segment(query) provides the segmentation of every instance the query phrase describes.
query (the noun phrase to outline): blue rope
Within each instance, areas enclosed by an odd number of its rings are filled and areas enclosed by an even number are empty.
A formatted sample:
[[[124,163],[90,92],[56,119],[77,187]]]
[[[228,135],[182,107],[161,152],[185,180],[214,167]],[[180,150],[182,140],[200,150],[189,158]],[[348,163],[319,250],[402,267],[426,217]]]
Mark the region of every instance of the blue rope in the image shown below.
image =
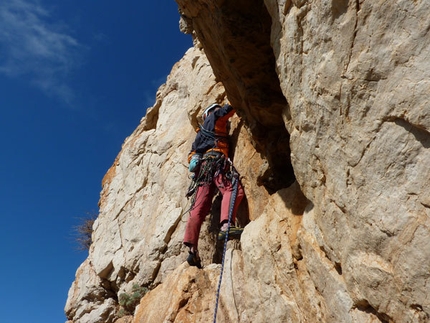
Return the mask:
[[[225,236],[223,252],[222,258],[220,275],[218,285],[216,297],[215,308],[214,312],[213,323],[216,323],[218,306],[219,301],[221,284],[223,275],[224,264],[226,251],[227,249],[227,245],[229,233],[233,212],[235,201],[237,195],[238,181],[237,177],[237,173],[233,170],[233,179],[232,177],[233,192],[230,200],[230,204],[228,220],[228,226],[227,231]]]

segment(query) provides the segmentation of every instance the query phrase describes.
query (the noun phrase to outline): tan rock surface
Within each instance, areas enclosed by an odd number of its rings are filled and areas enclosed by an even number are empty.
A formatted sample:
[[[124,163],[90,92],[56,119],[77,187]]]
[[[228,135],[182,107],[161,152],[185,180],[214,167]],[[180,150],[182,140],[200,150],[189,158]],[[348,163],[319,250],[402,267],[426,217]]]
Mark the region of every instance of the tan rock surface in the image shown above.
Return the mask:
[[[190,202],[185,197],[189,184],[187,158],[201,111],[209,104],[216,100],[222,100],[225,96],[224,88],[216,81],[211,68],[204,54],[198,49],[190,49],[181,61],[174,66],[166,83],[158,91],[156,104],[148,110],[147,115],[136,130],[125,141],[120,153],[104,178],[99,205],[101,210],[94,226],[93,241],[88,258],[77,273],[77,277],[70,290],[65,313],[76,322],[98,322],[98,320],[83,314],[90,312],[95,313],[105,306],[103,300],[95,301],[103,290],[106,300],[117,300],[121,293],[130,293],[132,286],[136,284],[154,287],[161,283],[179,266],[184,263],[187,253],[182,244],[182,240]],[[254,152],[247,133],[237,118],[233,117],[231,126],[237,133],[234,137],[241,142],[236,149],[240,146],[248,148],[236,154],[247,162],[239,162],[237,166],[242,173],[242,181],[252,190],[263,197],[268,195],[264,188],[258,186],[252,179],[263,163],[261,157]],[[203,262],[209,264],[220,257],[214,236],[208,232],[212,224],[208,216],[200,244]],[[249,209],[261,212],[265,206],[264,199],[242,203],[238,219],[243,224],[249,221]],[[115,313],[119,309],[110,303],[110,312]],[[94,299],[94,303],[82,300]]]
[[[130,291],[134,283],[153,289],[141,300],[132,323],[183,322],[212,322],[220,267],[220,247],[215,241],[209,216],[202,229],[200,250],[205,268],[198,270],[185,265],[186,251],[181,242],[189,205],[185,195],[189,183],[186,161],[201,110],[215,100],[224,101],[228,98],[237,111],[231,125],[235,164],[241,175],[247,198],[240,211],[239,224],[246,225],[241,241],[228,243],[217,322],[311,322],[398,323],[430,321],[430,197],[430,174],[429,57],[430,3],[426,1],[256,1],[251,6],[247,1],[177,0],[182,15],[181,28],[194,36],[195,44],[174,67],[166,83],[157,92],[156,102],[136,130],[125,141],[121,151],[103,181],[99,216],[94,227],[93,242],[88,258],[79,268],[65,307],[70,323],[115,322],[118,294]]]

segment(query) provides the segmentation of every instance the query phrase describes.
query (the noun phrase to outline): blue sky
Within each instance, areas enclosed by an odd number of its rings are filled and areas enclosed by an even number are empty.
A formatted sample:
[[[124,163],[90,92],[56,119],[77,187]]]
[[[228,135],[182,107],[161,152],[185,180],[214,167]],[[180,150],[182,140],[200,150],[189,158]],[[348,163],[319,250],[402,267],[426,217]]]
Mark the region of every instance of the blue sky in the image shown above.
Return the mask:
[[[134,0],[123,1],[43,0],[1,0],[0,5],[0,182],[1,219],[0,232],[1,257],[0,272],[2,279],[0,298],[1,310],[0,323],[59,323],[67,321],[63,309],[77,268],[87,256],[87,252],[78,252],[74,237],[74,227],[89,213],[96,213],[102,178],[115,159],[125,138],[137,127],[147,108],[153,105],[157,88],[164,82],[172,67],[192,44],[191,36],[180,34],[178,26],[179,17],[175,0],[148,1]]]

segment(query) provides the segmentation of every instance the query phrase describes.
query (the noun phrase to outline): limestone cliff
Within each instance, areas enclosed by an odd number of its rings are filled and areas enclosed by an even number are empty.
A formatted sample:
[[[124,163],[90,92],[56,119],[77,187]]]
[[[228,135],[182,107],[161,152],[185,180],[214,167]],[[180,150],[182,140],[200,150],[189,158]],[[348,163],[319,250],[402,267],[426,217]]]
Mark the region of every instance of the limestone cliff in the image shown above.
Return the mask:
[[[181,16],[181,28],[195,39],[195,44],[173,68],[166,82],[157,92],[155,104],[124,143],[121,151],[103,180],[99,216],[94,225],[93,242],[87,259],[78,269],[65,308],[70,323],[156,322],[212,322],[220,267],[220,246],[214,237],[217,202],[202,229],[200,246],[204,269],[200,270],[185,263],[187,250],[181,245],[189,203],[185,195],[189,182],[186,159],[202,109],[214,101],[224,102],[228,99],[238,112],[231,124],[234,163],[240,174],[247,198],[240,211],[237,225],[246,226],[240,242],[228,242],[217,322],[263,323],[304,322],[430,322],[430,316],[430,155],[430,62],[430,2],[425,0],[370,1],[360,0],[295,0],[273,1],[176,0]],[[148,287],[150,291],[141,300],[133,316],[118,317],[120,295],[130,293],[135,285]]]

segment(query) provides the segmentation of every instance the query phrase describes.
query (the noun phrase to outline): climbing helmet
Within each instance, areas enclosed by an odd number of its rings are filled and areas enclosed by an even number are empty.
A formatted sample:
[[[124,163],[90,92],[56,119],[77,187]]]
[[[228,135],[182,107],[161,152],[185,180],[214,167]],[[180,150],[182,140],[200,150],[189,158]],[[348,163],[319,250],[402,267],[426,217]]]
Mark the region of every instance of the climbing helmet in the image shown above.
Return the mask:
[[[222,107],[217,103],[214,103],[212,104],[206,108],[202,115],[203,120],[205,120],[209,113],[214,109],[218,107]]]

